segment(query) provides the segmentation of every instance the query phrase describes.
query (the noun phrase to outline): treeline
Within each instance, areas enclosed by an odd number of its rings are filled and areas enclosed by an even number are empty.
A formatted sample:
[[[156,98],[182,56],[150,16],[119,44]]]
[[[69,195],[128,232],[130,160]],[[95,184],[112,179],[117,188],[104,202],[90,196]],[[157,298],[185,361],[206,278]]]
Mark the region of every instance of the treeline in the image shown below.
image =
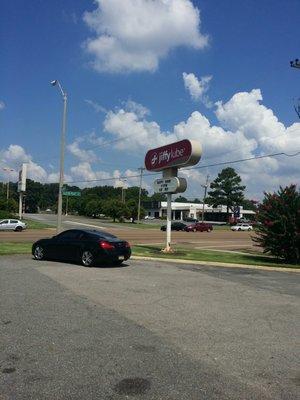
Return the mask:
[[[104,214],[114,219],[129,218],[136,219],[138,212],[139,187],[134,186],[126,189],[122,192],[122,188],[116,188],[112,186],[99,186],[81,189],[76,186],[64,185],[65,191],[80,192],[80,197],[63,196],[63,212],[74,213],[94,217],[100,214]],[[49,210],[55,213],[57,209],[58,193],[58,183],[42,183],[27,179],[25,197],[24,195],[25,212],[30,213],[34,213]],[[4,210],[8,212],[17,212],[18,208],[18,195],[16,183],[10,183],[9,188],[9,198],[7,201],[7,183],[2,183],[0,190],[0,210]],[[162,201],[166,200],[165,196],[158,194],[150,196],[146,189],[141,189],[141,203],[148,201]],[[141,218],[146,213],[141,206]]]

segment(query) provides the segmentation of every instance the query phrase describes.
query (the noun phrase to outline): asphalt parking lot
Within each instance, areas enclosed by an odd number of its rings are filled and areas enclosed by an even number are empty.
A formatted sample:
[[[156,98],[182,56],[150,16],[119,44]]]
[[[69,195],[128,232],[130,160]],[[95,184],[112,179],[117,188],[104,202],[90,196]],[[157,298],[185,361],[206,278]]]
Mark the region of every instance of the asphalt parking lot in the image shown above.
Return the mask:
[[[132,398],[169,400],[178,399],[258,399],[298,399],[300,381],[299,366],[299,274],[295,273],[209,267],[133,260],[119,268],[85,268],[77,265],[46,261],[40,262],[32,260],[30,256],[8,256],[0,258],[0,399],[123,399]]]

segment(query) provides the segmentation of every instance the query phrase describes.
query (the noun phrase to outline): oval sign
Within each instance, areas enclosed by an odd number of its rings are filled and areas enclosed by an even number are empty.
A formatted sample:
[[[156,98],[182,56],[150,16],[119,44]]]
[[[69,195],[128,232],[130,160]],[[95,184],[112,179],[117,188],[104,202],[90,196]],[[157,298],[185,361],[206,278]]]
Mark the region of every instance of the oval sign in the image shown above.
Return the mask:
[[[184,140],[173,143],[154,149],[148,151],[145,157],[145,165],[147,170],[152,171],[160,171],[168,168],[177,167],[177,168],[189,166],[197,164],[201,157],[202,152],[202,148],[199,142],[191,140],[184,139]]]

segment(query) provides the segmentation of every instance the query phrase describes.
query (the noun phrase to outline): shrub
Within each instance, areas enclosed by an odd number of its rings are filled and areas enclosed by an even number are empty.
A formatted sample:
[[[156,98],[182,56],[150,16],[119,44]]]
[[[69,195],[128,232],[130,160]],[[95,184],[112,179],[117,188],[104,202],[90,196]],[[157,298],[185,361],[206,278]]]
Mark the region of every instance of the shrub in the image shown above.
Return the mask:
[[[268,253],[290,263],[300,263],[300,194],[296,189],[295,184],[285,188],[280,187],[279,191],[275,193],[266,193],[262,203],[258,207],[257,219],[258,223],[255,229],[257,236],[253,239],[258,245],[264,249],[264,253]]]

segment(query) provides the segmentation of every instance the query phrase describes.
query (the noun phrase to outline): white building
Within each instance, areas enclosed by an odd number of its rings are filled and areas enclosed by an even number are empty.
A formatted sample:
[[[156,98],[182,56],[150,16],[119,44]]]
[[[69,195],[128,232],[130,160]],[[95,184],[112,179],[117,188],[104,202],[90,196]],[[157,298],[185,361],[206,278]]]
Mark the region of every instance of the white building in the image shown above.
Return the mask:
[[[172,202],[172,220],[183,220],[186,218],[195,218],[199,220],[202,218],[203,204],[201,203],[194,203]],[[227,218],[226,211],[226,206],[222,205],[215,208],[205,203],[204,208],[204,220],[209,221],[226,222]],[[143,205],[146,211],[146,215],[157,218],[161,218],[166,217],[167,213],[167,202],[151,201],[153,202],[145,202]],[[237,218],[245,218],[251,220],[253,220],[255,216],[255,212],[251,210],[244,210],[242,206],[237,207],[236,213],[230,212],[230,216],[234,218],[234,213]]]

